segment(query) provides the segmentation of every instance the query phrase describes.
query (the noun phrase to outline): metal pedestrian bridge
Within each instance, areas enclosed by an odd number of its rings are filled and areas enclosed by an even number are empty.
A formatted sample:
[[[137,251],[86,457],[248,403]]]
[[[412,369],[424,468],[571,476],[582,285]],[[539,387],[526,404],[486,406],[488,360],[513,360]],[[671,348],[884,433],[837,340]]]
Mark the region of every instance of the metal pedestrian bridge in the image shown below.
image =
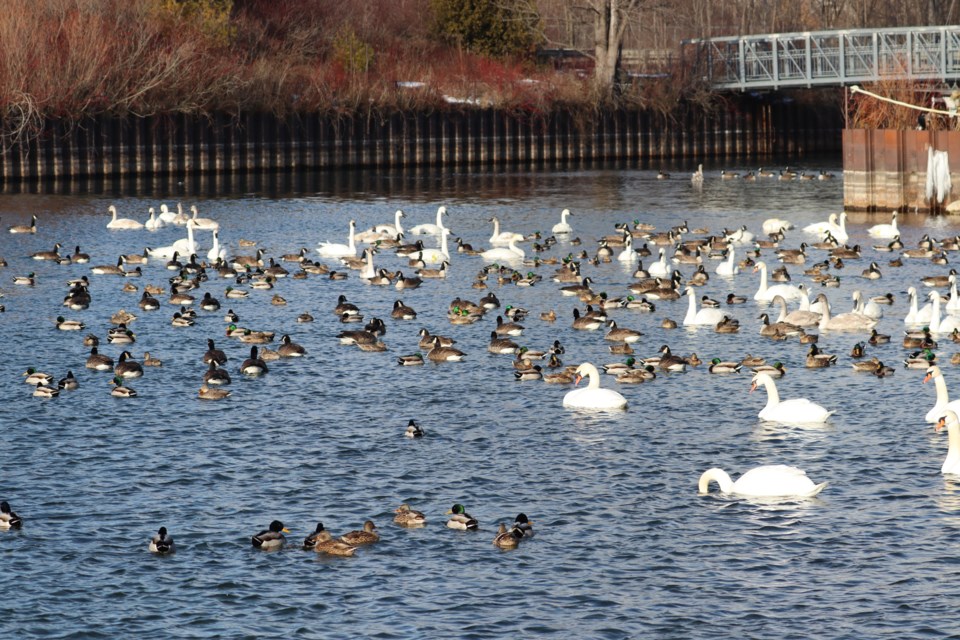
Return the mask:
[[[954,82],[960,79],[960,24],[954,26],[825,31],[743,36],[684,41],[685,56],[694,55],[699,73],[716,89],[741,90],[771,90],[794,87],[838,86],[898,79]]]

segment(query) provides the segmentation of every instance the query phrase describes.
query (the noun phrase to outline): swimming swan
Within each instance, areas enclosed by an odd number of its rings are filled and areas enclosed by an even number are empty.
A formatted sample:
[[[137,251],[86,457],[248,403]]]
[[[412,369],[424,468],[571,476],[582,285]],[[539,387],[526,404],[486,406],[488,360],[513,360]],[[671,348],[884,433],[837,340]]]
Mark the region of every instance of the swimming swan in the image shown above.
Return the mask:
[[[700,326],[707,325],[714,326],[724,319],[725,314],[724,311],[718,308],[703,308],[698,311],[696,304],[696,300],[695,293],[692,287],[686,287],[686,293],[688,300],[688,310],[683,322],[683,326]]]
[[[450,233],[449,229],[443,228],[441,234],[441,245],[439,249],[433,248],[426,248],[410,256],[412,260],[418,258],[424,262],[435,264],[450,260],[447,237]],[[518,249],[520,260],[523,256],[523,251]]]
[[[735,483],[726,472],[718,468],[710,468],[700,476],[698,484],[699,493],[708,494],[710,482],[716,481],[722,493],[754,497],[811,497],[816,495],[827,486],[827,482],[816,484],[806,476],[806,472],[796,467],[784,465],[764,465],[752,469],[742,474]]]
[[[892,215],[892,223],[888,224],[878,224],[873,226],[868,229],[868,233],[871,237],[886,239],[892,239],[896,237],[900,234],[897,224],[897,214],[895,211]]]
[[[935,423],[944,415],[944,411],[948,409],[956,411],[960,411],[960,401],[950,402],[947,387],[941,370],[937,365],[932,365],[926,370],[926,374],[922,382],[924,384],[931,380],[934,381],[936,392],[936,400],[935,404],[927,413],[924,420],[929,423]]]
[[[575,385],[584,377],[589,377],[589,383],[586,388],[576,389],[567,393],[563,400],[563,406],[571,408],[600,409],[625,409],[628,401],[619,393],[613,390],[600,387],[600,375],[597,369],[593,364],[585,362],[578,366],[575,373]]]
[[[152,231],[157,230],[166,226],[166,223],[161,219],[157,217],[154,207],[150,207],[148,211],[149,212],[149,216],[148,220],[143,224],[145,228]]]
[[[666,277],[671,272],[666,262],[665,250],[662,247],[659,251],[659,260],[651,264],[647,271],[651,277]]]
[[[778,392],[774,380],[767,373],[756,373],[752,381],[751,393],[761,385],[766,388],[768,396],[767,404],[757,416],[762,420],[773,421],[790,424],[823,423],[835,411],[828,411],[821,406],[805,398],[799,398],[780,401]]]
[[[410,233],[417,235],[440,235],[443,230],[447,228],[443,226],[442,217],[447,214],[446,206],[440,206],[437,211],[436,218],[436,224],[423,224],[414,226],[410,229]]]
[[[557,234],[568,234],[572,233],[572,226],[567,221],[568,216],[573,216],[569,209],[563,209],[561,213],[561,221],[553,226],[552,233]]]
[[[753,298],[758,301],[772,301],[775,296],[781,296],[786,300],[800,299],[803,296],[801,290],[796,286],[792,285],[780,284],[768,286],[768,276],[767,265],[763,262],[757,262],[754,268],[754,272],[760,271],[760,283],[757,291]]]
[[[349,225],[349,233],[348,244],[325,242],[319,242],[320,246],[317,250],[319,254],[328,257],[333,257],[356,256],[355,233],[355,228],[356,224],[354,220],[350,220]]]
[[[807,225],[803,230],[804,232],[817,235],[818,237],[822,237],[826,231],[831,231],[836,226],[837,214],[830,214],[827,221],[823,221]]]
[[[514,261],[521,260],[525,257],[525,252],[516,246],[516,239],[511,239],[506,247],[496,247],[483,252],[479,255],[487,261]]]
[[[405,215],[402,210],[398,209],[395,213],[395,220],[394,224],[380,224],[372,227],[366,231],[355,234],[355,241],[372,243],[382,239],[391,238],[396,238],[400,235],[405,233],[400,221]]]
[[[117,218],[117,208],[113,205],[109,205],[108,210],[112,216],[111,220],[107,225],[107,229],[122,230],[136,230],[141,229],[145,226],[138,221],[128,218]]]
[[[917,290],[913,287],[909,287],[907,291],[910,298],[910,308],[908,313],[904,319],[904,324],[913,325],[922,325],[930,322],[932,315],[933,307],[932,303],[928,303],[922,308],[918,309],[918,305]]]
[[[944,414],[939,419],[935,428],[939,432],[945,425],[948,431],[948,452],[945,460],[941,468],[941,473],[960,474],[960,421],[956,412],[951,409],[945,409]]]
[[[716,267],[715,272],[717,275],[728,276],[739,274],[740,270],[738,265],[735,262],[735,251],[732,245],[727,249],[727,260],[721,263]]]
[[[868,331],[874,328],[878,321],[871,318],[861,313],[853,312],[842,313],[831,317],[825,294],[820,293],[816,299],[821,302],[824,309],[818,327],[820,331],[858,331],[863,330]]]
[[[490,244],[494,246],[507,246],[511,241],[520,242],[525,239],[522,234],[514,233],[505,231],[501,232],[500,227],[500,220],[495,216],[489,220],[494,224],[494,230],[489,240]]]
[[[152,249],[148,249],[148,254],[152,257],[169,260],[173,258],[174,254],[184,255],[188,256],[199,252],[194,235],[194,226],[190,220],[186,225],[187,231],[187,238],[182,238],[167,246]]]

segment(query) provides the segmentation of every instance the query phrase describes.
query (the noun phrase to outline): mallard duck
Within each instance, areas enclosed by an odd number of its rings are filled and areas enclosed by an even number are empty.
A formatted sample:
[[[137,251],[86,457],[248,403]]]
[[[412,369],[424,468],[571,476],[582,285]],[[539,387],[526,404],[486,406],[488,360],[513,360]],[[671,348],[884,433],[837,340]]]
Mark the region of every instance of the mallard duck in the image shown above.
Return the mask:
[[[460,530],[469,530],[474,531],[478,529],[478,521],[465,512],[465,508],[462,504],[456,503],[447,513],[450,517],[445,525],[449,528]]]
[[[79,388],[79,383],[72,372],[73,371],[69,369],[65,377],[59,380],[58,385],[58,389],[71,390],[75,390]]]
[[[365,520],[362,530],[354,530],[347,533],[340,537],[341,541],[350,545],[356,546],[375,543],[381,539],[376,530],[374,523],[370,520]]]
[[[252,376],[257,376],[268,372],[268,368],[264,360],[258,356],[258,349],[256,346],[252,346],[250,352],[250,356],[242,362],[240,369],[241,373]]]
[[[726,315],[724,315],[714,328],[715,332],[720,333],[735,333],[739,332],[740,326],[739,320]]]
[[[641,384],[656,377],[653,366],[647,365],[641,368],[622,370],[617,376],[615,381],[619,384]]]
[[[556,312],[553,310],[546,312],[541,312],[540,317],[541,320],[547,322],[554,322],[556,319]]]
[[[872,357],[871,359],[852,363],[852,368],[856,371],[873,373],[881,363],[876,357]]]
[[[270,524],[268,529],[261,531],[252,537],[252,545],[257,548],[265,550],[280,549],[285,543],[285,538],[282,533],[289,533],[288,529],[284,527],[283,523],[277,520],[273,520]]]
[[[409,528],[418,527],[423,527],[426,523],[426,516],[422,512],[411,509],[408,505],[404,503],[399,506],[395,511],[394,522],[400,526]]]
[[[413,354],[404,355],[398,356],[398,364],[402,366],[416,366],[424,364],[424,358],[422,353],[418,352]]]
[[[409,438],[419,438],[424,436],[424,432],[418,423],[414,419],[410,419],[406,428],[404,435]]]
[[[575,377],[575,367],[566,369],[560,372],[549,374],[544,374],[543,377],[544,382],[551,384],[573,384]]]
[[[519,513],[516,517],[511,529],[514,533],[519,533],[521,538],[529,539],[534,537],[535,533],[533,529],[533,521],[529,520],[525,513]]]
[[[8,501],[2,501],[0,504],[0,529],[18,529],[22,527],[22,519],[17,514],[12,511]]]
[[[636,362],[635,358],[630,357],[625,360],[626,361],[606,364],[601,367],[604,371],[604,373],[611,375],[619,375],[624,372],[633,369]]]
[[[53,381],[53,376],[47,373],[39,372],[31,366],[23,375],[25,378],[25,383],[35,386],[44,385],[50,385]]]
[[[353,556],[357,548],[338,539],[334,539],[329,531],[324,530],[317,532],[314,546],[314,550],[319,553],[325,553],[329,555],[344,556]]]
[[[195,322],[192,318],[185,317],[179,312],[174,312],[171,322],[171,325],[175,327],[189,327],[194,326]]]
[[[142,365],[132,360],[132,354],[128,351],[123,351],[118,358],[118,362],[114,370],[115,375],[124,379],[129,379],[141,377],[143,373]]]
[[[729,373],[739,373],[742,366],[741,363],[735,362],[723,361],[719,358],[713,358],[708,369],[709,372],[714,374]]]
[[[53,398],[59,396],[60,391],[58,387],[49,386],[41,384],[36,386],[32,395],[35,397],[48,398]]]
[[[32,272],[25,276],[16,276],[12,279],[14,284],[18,285],[35,286],[35,274]]]
[[[543,377],[541,365],[534,365],[534,366],[521,370],[514,371],[514,379],[520,381],[539,380]]]
[[[314,317],[308,312],[305,312],[298,315],[296,319],[296,323],[309,323],[314,321]]]
[[[850,357],[856,359],[864,357],[865,353],[865,344],[862,342],[858,342],[860,343],[855,344],[851,351]]]
[[[113,388],[110,394],[115,397],[128,398],[137,397],[137,392],[132,388],[123,386],[123,379],[119,376],[114,376],[111,381]]]
[[[726,299],[726,304],[731,305],[742,304],[746,302],[746,297],[742,296],[738,296],[732,293],[729,293]]]
[[[499,523],[498,531],[493,541],[493,544],[498,547],[504,549],[509,549],[516,548],[519,544],[522,534],[519,532],[512,529],[508,530],[506,526],[502,523]]]
[[[871,345],[877,345],[889,343],[891,339],[891,335],[882,334],[878,333],[876,329],[871,329],[871,335],[868,341]]]
[[[230,396],[232,394],[229,390],[211,387],[205,383],[199,388],[198,397],[205,400],[217,400],[224,399]]]
[[[786,374],[786,369],[782,363],[777,361],[770,365],[765,364],[750,369],[755,373],[764,373],[773,378],[779,378]]]
[[[274,338],[274,332],[260,331],[256,331],[249,329],[244,329],[242,333],[239,336],[239,341],[250,344],[266,344],[272,342]]]
[[[816,344],[812,344],[806,357],[806,367],[811,368],[825,368],[836,363],[838,357],[834,354],[827,354],[820,351]]]
[[[937,360],[936,355],[929,349],[925,349],[923,350],[912,353],[908,358],[904,360],[904,364],[907,368],[914,369],[926,369],[931,365],[936,364]]]
[[[162,554],[168,554],[176,552],[173,538],[168,533],[166,527],[160,527],[157,534],[152,537],[147,547],[151,553]]]
[[[887,377],[893,375],[895,372],[895,368],[884,365],[883,362],[878,362],[876,370],[873,373],[875,377],[882,378]]]
[[[303,542],[303,550],[314,550],[318,541],[322,536],[325,531],[325,528],[322,522],[318,522],[315,531],[308,535]]]
[[[114,366],[114,360],[108,356],[99,353],[97,347],[93,346],[91,349],[85,365],[88,368],[100,371],[104,371],[113,370]]]

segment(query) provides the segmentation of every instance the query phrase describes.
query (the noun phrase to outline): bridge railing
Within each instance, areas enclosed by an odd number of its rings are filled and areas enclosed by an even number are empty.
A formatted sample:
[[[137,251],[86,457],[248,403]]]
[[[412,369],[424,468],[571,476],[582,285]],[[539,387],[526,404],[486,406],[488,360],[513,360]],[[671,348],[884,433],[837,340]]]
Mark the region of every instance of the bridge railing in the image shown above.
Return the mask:
[[[948,82],[960,79],[960,26],[946,26],[872,30],[826,31],[743,36],[684,41],[685,54],[694,56],[699,70],[714,88],[748,90],[775,89],[789,87],[837,86],[892,79],[937,80]]]

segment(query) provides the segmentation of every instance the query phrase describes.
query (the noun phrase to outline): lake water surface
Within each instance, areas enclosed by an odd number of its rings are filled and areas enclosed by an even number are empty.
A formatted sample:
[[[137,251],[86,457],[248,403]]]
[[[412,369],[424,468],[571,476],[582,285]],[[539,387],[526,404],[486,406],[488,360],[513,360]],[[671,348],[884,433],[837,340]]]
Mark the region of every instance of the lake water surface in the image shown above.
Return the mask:
[[[0,531],[0,553],[7,591],[0,613],[11,635],[57,637],[276,637],[941,638],[960,635],[954,606],[960,590],[960,478],[940,474],[948,438],[923,421],[936,396],[919,371],[902,367],[906,288],[951,268],[921,260],[889,268],[893,254],[874,251],[865,229],[889,216],[852,216],[847,228],[864,257],[846,262],[839,289],[825,289],[837,312],[849,309],[852,290],[896,296],[877,329],[895,336],[890,344],[866,349],[898,370],[884,380],[852,371],[849,351],[865,334],[823,334],[819,346],[840,358],[831,369],[804,369],[805,345],[759,337],[758,275],[745,271],[731,280],[713,276],[697,295],[746,294],[749,303],[727,308],[744,326],[739,334],[659,327],[664,317],[682,321],[687,301],[657,302],[656,312],[612,311],[618,325],[643,331],[636,355],[653,357],[663,343],[679,354],[738,361],[749,353],[784,362],[789,372],[779,383],[782,398],[807,397],[837,412],[823,428],[800,428],[758,421],[764,393],[749,394],[750,374],[711,375],[705,366],[624,387],[604,375],[631,403],[627,412],[585,413],[562,408],[565,386],[515,381],[510,357],[486,352],[497,310],[474,325],[453,326],[446,305],[457,296],[476,301],[487,292],[470,287],[484,260],[452,252],[448,277],[407,292],[367,285],[352,271],[346,280],[286,278],[244,300],[225,299],[226,282],[213,274],[197,293],[209,291],[223,303],[222,312],[200,312],[193,328],[172,327],[173,304],[145,313],[122,284],[164,284],[174,274],[152,259],[139,279],[92,275],[89,267],[185,237],[181,226],[149,231],[106,231],[108,205],[143,222],[148,207],[181,202],[220,222],[228,255],[254,252],[238,240],[253,239],[269,259],[307,247],[315,260],[318,241],[345,242],[348,219],[364,229],[406,211],[405,225],[433,222],[438,205],[448,207],[447,225],[467,243],[486,248],[494,214],[513,232],[549,231],[568,207],[580,248],[563,239],[543,257],[596,250],[596,239],[635,219],[666,229],[683,221],[713,231],[745,225],[758,236],[763,219],[780,216],[796,224],[784,245],[812,240],[798,229],[842,209],[842,181],[721,181],[716,166],[698,190],[679,169],[670,180],[656,180],[656,170],[623,168],[452,175],[425,173],[382,175],[310,191],[258,189],[237,195],[174,193],[0,196],[3,228],[39,217],[37,235],[0,234],[6,354],[0,362],[3,468],[0,495],[25,519],[22,531]],[[601,332],[580,332],[570,327],[577,298],[560,296],[551,266],[515,266],[545,276],[529,289],[487,280],[503,304],[530,310],[520,344],[539,350],[561,341],[564,364],[617,362]],[[697,492],[697,478],[707,467],[723,467],[735,478],[755,465],[794,464],[830,487],[814,499],[767,503]],[[113,313],[122,308],[136,313],[134,356],[148,352],[164,362],[128,384],[140,394],[135,400],[110,397],[109,374],[86,369],[85,333],[105,336]],[[250,346],[225,336],[227,307],[239,313],[241,326],[288,334],[309,352],[304,359],[275,361],[263,378],[247,379],[237,371]],[[343,325],[332,312],[340,294],[387,324],[386,353],[368,353],[337,343]],[[347,559],[299,550],[299,542],[321,521],[336,534],[359,528],[367,518],[376,522],[383,540]],[[421,327],[456,339],[465,362],[400,368],[396,357],[416,352]],[[198,400],[208,337],[228,353],[232,396],[218,403]],[[34,398],[22,375],[31,366],[60,378],[72,369],[81,387],[51,400]],[[627,295],[634,267],[583,263],[583,272],[612,297]],[[940,238],[960,233],[960,221],[906,216],[901,236],[909,249],[925,234]],[[506,553],[491,545],[498,524],[527,513],[539,535]],[[276,518],[292,530],[284,550],[269,554],[252,548],[249,538]],[[92,263],[61,265],[28,257],[57,243],[91,253]],[[68,279],[89,275],[93,302],[85,312],[62,307]],[[445,512],[457,501],[481,522],[479,533],[445,529]],[[428,514],[428,526],[410,531],[392,524],[393,510],[403,501]],[[155,558],[146,543],[163,524],[177,540],[177,554]],[[949,388],[960,394],[960,372],[948,363],[954,344],[941,335],[939,354]],[[389,313],[398,298],[419,312],[415,321],[392,320]],[[375,256],[378,266],[412,272],[404,260],[385,250]],[[56,331],[58,315],[85,322],[85,332]],[[411,417],[427,432],[422,440],[402,437]],[[878,281],[858,277],[874,258],[884,274]],[[13,285],[13,276],[35,272],[35,287]],[[812,283],[799,265],[788,266],[795,282]],[[100,351],[116,358],[124,347],[103,343]],[[303,311],[315,315],[314,323],[295,322]],[[197,233],[205,255],[211,233]],[[827,255],[811,249],[807,266]],[[555,309],[556,323],[538,319]],[[269,304],[276,293],[289,304]]]

